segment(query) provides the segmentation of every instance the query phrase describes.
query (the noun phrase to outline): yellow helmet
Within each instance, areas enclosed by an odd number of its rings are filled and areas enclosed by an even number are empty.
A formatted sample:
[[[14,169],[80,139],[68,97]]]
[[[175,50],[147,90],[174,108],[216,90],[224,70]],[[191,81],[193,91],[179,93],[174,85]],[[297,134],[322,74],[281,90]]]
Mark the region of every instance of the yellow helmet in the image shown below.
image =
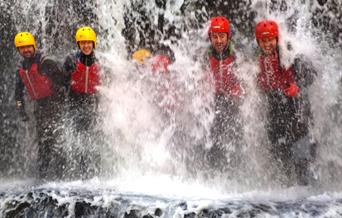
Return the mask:
[[[14,40],[14,43],[17,49],[19,47],[33,45],[36,50],[36,44],[34,36],[30,33],[28,32],[19,32],[21,33],[17,33]]]
[[[96,34],[94,30],[90,27],[86,26],[79,28],[76,33],[75,37],[77,45],[80,41],[93,41],[94,45],[94,48],[96,48]]]
[[[137,61],[142,64],[144,64],[145,59],[150,58],[151,56],[151,52],[149,50],[145,49],[140,49],[136,51],[135,51],[132,56],[132,60],[133,59]]]

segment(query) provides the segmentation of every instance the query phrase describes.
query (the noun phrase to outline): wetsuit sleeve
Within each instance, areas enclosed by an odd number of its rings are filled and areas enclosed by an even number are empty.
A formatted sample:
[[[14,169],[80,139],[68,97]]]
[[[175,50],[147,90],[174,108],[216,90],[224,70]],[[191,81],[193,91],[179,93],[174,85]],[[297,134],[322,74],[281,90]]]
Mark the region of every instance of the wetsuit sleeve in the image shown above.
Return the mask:
[[[307,87],[311,85],[314,81],[315,77],[317,76],[317,72],[312,63],[312,62],[306,59],[302,56],[295,59],[294,63],[295,79],[299,87]]]
[[[76,67],[76,63],[75,58],[74,58],[70,55],[68,56],[67,56],[63,65],[63,70],[66,76],[67,83],[68,82],[70,82],[72,72],[74,71]]]
[[[76,64],[74,58],[69,55],[65,60],[64,64],[63,65],[63,69],[67,75],[71,75],[71,73],[75,70],[76,66]]]
[[[60,88],[65,87],[65,83],[66,77],[61,68],[59,64],[52,59],[50,58],[44,58],[41,63],[40,66],[40,68],[41,72],[45,74],[49,77],[50,77],[56,87]]]
[[[15,96],[16,105],[17,109],[21,109],[24,108],[24,101],[23,97],[24,85],[19,75],[19,73],[17,73],[16,78]]]

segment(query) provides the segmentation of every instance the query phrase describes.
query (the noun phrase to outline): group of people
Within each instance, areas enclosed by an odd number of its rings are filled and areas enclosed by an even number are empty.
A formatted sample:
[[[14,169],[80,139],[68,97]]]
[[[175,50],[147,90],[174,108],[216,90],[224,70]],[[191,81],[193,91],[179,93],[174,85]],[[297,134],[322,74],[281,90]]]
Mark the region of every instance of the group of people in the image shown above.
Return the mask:
[[[310,167],[314,159],[316,151],[316,143],[310,131],[312,123],[312,113],[310,107],[308,92],[309,86],[313,83],[316,73],[312,65],[304,56],[300,55],[294,59],[294,63],[288,69],[281,61],[281,49],[279,45],[280,35],[278,24],[274,21],[270,20],[263,20],[258,22],[255,28],[255,36],[259,49],[258,64],[259,62],[259,70],[257,76],[257,86],[260,92],[266,100],[267,104],[267,115],[266,128],[269,141],[271,145],[269,150],[273,160],[284,175],[297,184],[302,185],[307,185],[314,179]],[[230,24],[226,17],[221,16],[210,19],[209,37],[211,44],[208,56],[215,87],[216,124],[213,125],[214,145],[215,150],[222,150],[220,143],[221,138],[226,137],[233,129],[235,139],[242,136],[235,132],[240,132],[241,125],[233,119],[238,112],[239,100],[243,92],[242,86],[236,74],[237,67],[235,63],[235,58],[232,45]]]
[[[96,33],[89,27],[82,27],[76,31],[76,41],[79,51],[67,57],[61,70],[57,63],[37,51],[34,37],[28,32],[18,33],[15,38],[15,45],[23,59],[18,75],[16,91],[16,103],[22,117],[26,120],[26,114],[24,108],[23,93],[24,87],[32,100],[36,102],[36,108],[35,113],[37,124],[39,155],[39,169],[42,178],[46,178],[47,168],[51,169],[50,152],[55,136],[54,128],[61,116],[60,106],[65,99],[66,92],[70,107],[77,124],[77,129],[88,129],[96,115],[96,106],[98,101],[97,86],[101,85],[101,79],[100,66],[94,52],[96,45]],[[296,175],[297,184],[305,185],[310,182],[309,167],[315,156],[316,142],[310,134],[310,128],[312,117],[308,95],[308,88],[313,82],[316,73],[308,62],[302,57],[298,57],[289,68],[285,68],[280,58],[281,52],[279,45],[280,32],[277,23],[271,20],[263,20],[256,24],[255,35],[260,51],[258,58],[259,66],[259,72],[257,76],[257,84],[260,91],[267,101],[267,133],[271,146],[270,152],[274,161],[286,176]],[[232,44],[232,32],[228,19],[223,16],[211,17],[208,35],[211,44],[206,57],[208,69],[214,90],[215,116],[211,132],[213,145],[209,154],[209,162],[214,168],[218,165],[228,165],[229,162],[217,163],[224,152],[224,143],[230,140],[238,141],[242,137],[242,124],[234,117],[238,116],[243,87],[236,74],[238,66],[235,62],[235,56]],[[148,49],[140,49],[133,53],[132,58],[138,65],[145,66],[148,59],[151,71],[168,73],[168,67],[172,62],[170,55],[164,54],[152,55]],[[299,150],[304,150],[311,155],[301,155]]]
[[[66,59],[63,65],[63,70],[57,62],[41,53],[37,48],[34,36],[28,32],[20,32],[15,36],[14,43],[19,53],[23,58],[18,71],[15,93],[16,106],[18,110],[22,120],[26,121],[28,118],[25,108],[24,95],[24,89],[34,103],[34,113],[36,124],[36,128],[38,143],[38,171],[40,179],[47,179],[62,178],[63,170],[66,166],[65,159],[61,149],[55,146],[60,133],[59,129],[61,125],[62,114],[65,109],[65,103],[67,103],[74,119],[77,131],[81,133],[86,133],[90,128],[96,117],[96,110],[98,99],[97,88],[101,83],[101,79],[100,66],[96,58],[94,51],[96,47],[96,33],[91,27],[82,27],[77,30],[75,37],[78,48],[77,52],[69,55]],[[79,167],[84,168],[85,163]]]

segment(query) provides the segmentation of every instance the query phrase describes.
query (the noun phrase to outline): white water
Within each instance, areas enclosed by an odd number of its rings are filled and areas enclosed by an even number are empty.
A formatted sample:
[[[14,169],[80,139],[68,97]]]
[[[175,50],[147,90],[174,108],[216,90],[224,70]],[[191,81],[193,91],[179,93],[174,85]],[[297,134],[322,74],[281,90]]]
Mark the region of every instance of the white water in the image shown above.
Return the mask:
[[[222,175],[214,179],[190,178],[182,161],[175,159],[170,151],[170,141],[177,128],[182,127],[182,133],[187,134],[182,146],[186,148],[204,142],[207,148],[211,146],[208,136],[213,117],[211,92],[203,91],[206,86],[201,83],[204,73],[201,64],[192,59],[207,47],[206,28],[190,31],[182,36],[177,46],[168,41],[162,42],[169,45],[175,54],[176,62],[170,67],[174,84],[177,88],[176,94],[182,97],[182,101],[176,113],[171,114],[170,118],[166,118],[160,113],[157,105],[150,103],[157,91],[150,84],[159,79],[149,79],[138,73],[133,63],[127,59],[128,53],[121,32],[124,27],[124,8],[128,4],[124,1],[97,0],[95,12],[99,18],[98,48],[96,51],[105,67],[108,81],[101,89],[101,103],[103,122],[100,127],[106,135],[105,142],[101,147],[103,158],[103,167],[105,174],[95,184],[78,182],[83,187],[93,189],[101,188],[104,183],[110,187],[126,193],[135,193],[195,198],[224,198],[232,193],[257,190],[255,195],[264,196],[260,190],[280,189],[276,181],[270,181],[270,172],[264,141],[262,110],[263,105],[255,88],[256,62],[238,50],[239,76],[246,83],[245,90],[244,103],[241,108],[247,145],[243,147],[241,157],[248,165],[241,169],[241,175]],[[309,10],[317,5],[293,3],[293,9],[279,13],[267,10],[260,10],[258,1],[253,1],[254,8],[258,8],[257,21],[261,18],[271,18],[279,21],[281,32],[281,41],[285,44],[290,41],[294,49],[283,57],[285,63],[290,63],[296,54],[303,53],[311,58],[320,73],[310,95],[313,107],[315,123],[313,130],[316,137],[321,143],[318,153],[319,157],[316,166],[321,174],[319,181],[323,186],[322,190],[340,191],[339,182],[341,178],[341,157],[342,131],[327,114],[339,95],[337,83],[342,73],[338,65],[341,56],[340,51],[329,47],[318,37],[313,36],[315,30],[308,24],[310,16]],[[38,2],[33,0],[22,3],[14,14],[24,14],[17,22],[18,31],[30,29],[41,41],[40,47],[47,51],[55,42],[46,35],[35,28],[41,22],[43,30],[46,23],[44,19],[45,9],[53,1]],[[165,13],[165,18],[180,28],[184,19],[178,15],[182,1],[174,1],[173,5],[168,3]],[[295,13],[299,13],[296,32],[289,32],[285,21]],[[157,10],[154,1],[146,1],[145,6],[152,11]],[[248,44],[255,44],[255,40],[241,39]],[[157,21],[157,13],[151,13],[151,20]],[[74,183],[61,183],[67,187],[72,187]],[[296,191],[288,193],[284,195],[297,196]],[[73,44],[69,42],[60,42],[62,46]],[[273,196],[276,192],[271,191],[269,195]],[[101,31],[111,33],[101,35]],[[65,149],[73,151],[72,146]],[[147,72],[147,77],[152,75]],[[333,163],[334,169],[330,169]],[[242,179],[242,184],[238,185]]]

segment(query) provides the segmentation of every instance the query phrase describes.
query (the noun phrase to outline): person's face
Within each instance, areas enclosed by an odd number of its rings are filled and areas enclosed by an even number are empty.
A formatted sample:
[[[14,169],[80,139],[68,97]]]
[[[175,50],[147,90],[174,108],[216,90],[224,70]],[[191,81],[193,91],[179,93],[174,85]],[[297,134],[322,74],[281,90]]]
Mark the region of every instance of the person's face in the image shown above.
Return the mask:
[[[25,58],[30,58],[34,56],[35,52],[34,46],[32,45],[27,45],[29,46],[24,46],[18,47],[18,50],[21,56],[23,56]]]
[[[91,41],[80,41],[79,44],[80,50],[86,55],[90,55],[92,53],[93,49],[93,42]]]
[[[274,54],[275,51],[277,46],[277,39],[276,37],[272,37],[272,38],[259,39],[258,42],[259,45],[261,49],[265,55],[270,55]]]
[[[228,34],[229,33],[213,32],[210,34],[210,38],[213,48],[219,53],[221,53],[226,47],[229,41]]]

